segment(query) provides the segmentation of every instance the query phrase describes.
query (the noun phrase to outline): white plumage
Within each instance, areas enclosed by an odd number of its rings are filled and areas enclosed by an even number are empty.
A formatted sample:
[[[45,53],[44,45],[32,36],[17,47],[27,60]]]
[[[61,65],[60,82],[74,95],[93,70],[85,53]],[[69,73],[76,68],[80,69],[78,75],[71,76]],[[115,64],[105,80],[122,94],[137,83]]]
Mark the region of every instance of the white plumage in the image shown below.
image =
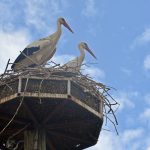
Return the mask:
[[[16,70],[23,69],[27,67],[33,67],[44,64],[50,59],[51,59],[56,51],[56,45],[60,37],[62,32],[61,30],[61,26],[62,24],[67,28],[73,33],[72,29],[71,29],[67,23],[64,18],[59,18],[57,21],[57,31],[51,35],[47,37],[34,42],[28,45],[16,59],[14,62],[14,63],[11,68],[15,71]]]
[[[80,71],[80,69],[84,60],[85,56],[85,51],[83,50],[87,50],[96,60],[96,57],[93,53],[89,48],[87,44],[85,42],[81,42],[81,44],[80,42],[78,46],[80,51],[80,56],[79,56],[68,62],[61,67],[66,68],[67,71],[76,72]]]

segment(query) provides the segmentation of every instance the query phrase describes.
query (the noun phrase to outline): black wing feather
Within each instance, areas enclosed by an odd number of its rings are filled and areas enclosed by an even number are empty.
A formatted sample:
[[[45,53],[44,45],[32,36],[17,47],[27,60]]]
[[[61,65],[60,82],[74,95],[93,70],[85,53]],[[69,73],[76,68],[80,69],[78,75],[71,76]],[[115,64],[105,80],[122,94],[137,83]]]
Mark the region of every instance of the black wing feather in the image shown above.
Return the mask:
[[[25,55],[28,56],[29,56],[36,52],[40,49],[40,46],[36,47],[31,47],[25,48],[22,52],[16,59],[11,67],[13,69],[15,66],[15,64],[22,60],[26,58]]]

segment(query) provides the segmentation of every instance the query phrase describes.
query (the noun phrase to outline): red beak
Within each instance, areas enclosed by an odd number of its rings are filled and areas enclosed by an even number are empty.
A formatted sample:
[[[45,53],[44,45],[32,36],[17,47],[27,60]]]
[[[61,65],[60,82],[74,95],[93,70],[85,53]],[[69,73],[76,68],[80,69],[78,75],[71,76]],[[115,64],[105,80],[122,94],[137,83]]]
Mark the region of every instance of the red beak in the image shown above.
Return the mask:
[[[84,48],[96,59],[97,59],[93,52],[92,51],[89,47]]]
[[[63,25],[69,30],[73,33],[75,33],[73,31],[67,23],[68,22],[64,21]]]

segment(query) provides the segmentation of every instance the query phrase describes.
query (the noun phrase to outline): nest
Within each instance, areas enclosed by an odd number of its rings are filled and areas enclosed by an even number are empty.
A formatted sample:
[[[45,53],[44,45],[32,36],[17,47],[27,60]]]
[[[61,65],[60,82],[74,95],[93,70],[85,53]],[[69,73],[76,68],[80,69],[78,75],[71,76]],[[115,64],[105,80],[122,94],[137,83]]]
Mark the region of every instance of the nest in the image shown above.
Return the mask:
[[[113,89],[113,88],[110,87],[105,85],[102,83],[94,81],[89,75],[85,75],[79,71],[80,72],[75,71],[69,72],[70,68],[62,67],[59,64],[53,63],[54,65],[50,67],[46,68],[46,67],[39,66],[35,68],[27,68],[23,70],[15,71],[15,72],[11,70],[7,70],[8,66],[8,63],[7,65],[4,73],[0,75],[0,86],[4,86],[4,85],[10,88],[9,83],[14,81],[19,78],[19,76],[35,77],[40,77],[44,80],[41,81],[43,81],[46,79],[59,77],[60,78],[66,78],[66,77],[71,79],[77,84],[81,86],[84,90],[89,92],[93,94],[96,97],[101,97],[103,101],[103,115],[105,119],[106,124],[107,126],[107,120],[113,124],[117,134],[118,134],[118,132],[116,126],[117,125],[118,125],[117,119],[115,113],[118,108],[119,104],[118,103],[109,93],[109,91]],[[73,70],[73,68],[70,69]]]

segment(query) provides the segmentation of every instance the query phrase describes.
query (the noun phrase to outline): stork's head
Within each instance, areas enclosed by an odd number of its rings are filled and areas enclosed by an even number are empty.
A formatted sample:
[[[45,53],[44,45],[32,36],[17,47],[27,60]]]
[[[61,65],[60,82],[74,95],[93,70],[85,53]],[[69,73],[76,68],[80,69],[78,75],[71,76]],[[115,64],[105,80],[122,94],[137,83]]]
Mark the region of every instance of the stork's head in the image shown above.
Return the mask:
[[[69,30],[73,33],[75,33],[73,31],[67,23],[64,18],[59,18],[58,21],[61,25],[62,24]]]
[[[79,45],[79,47],[80,47],[86,50],[96,59],[96,57],[92,51],[88,46],[87,43],[83,42],[82,41]]]

